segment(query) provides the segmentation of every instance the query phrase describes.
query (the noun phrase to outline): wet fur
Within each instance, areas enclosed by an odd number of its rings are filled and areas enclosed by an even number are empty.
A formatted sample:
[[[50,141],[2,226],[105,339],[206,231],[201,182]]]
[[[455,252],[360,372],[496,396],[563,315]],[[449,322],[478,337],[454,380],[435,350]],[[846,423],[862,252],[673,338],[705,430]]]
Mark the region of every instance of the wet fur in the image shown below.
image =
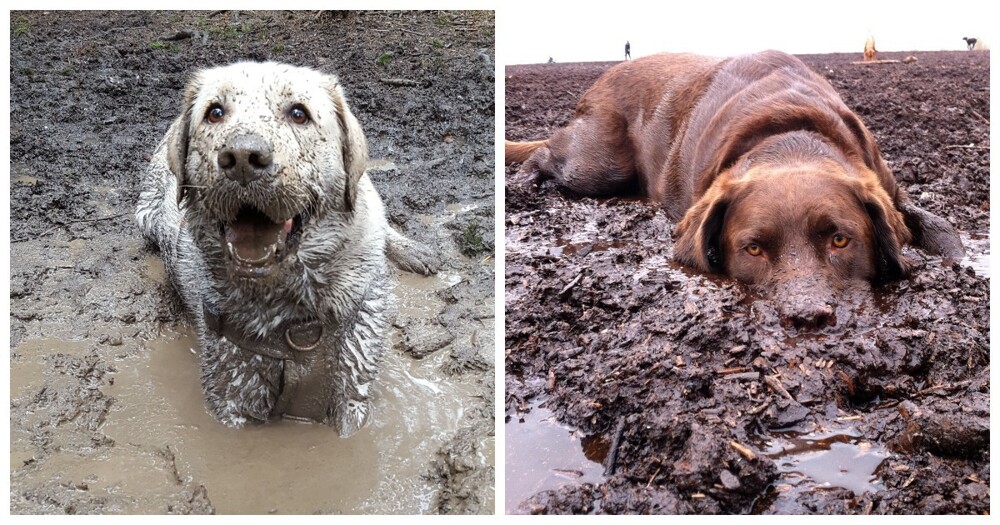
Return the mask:
[[[330,386],[329,421],[344,437],[359,430],[370,418],[370,389],[387,342],[392,304],[386,255],[404,269],[428,275],[437,269],[432,251],[394,231],[386,221],[382,202],[365,171],[368,161],[366,139],[359,123],[350,110],[338,79],[315,70],[270,63],[242,63],[195,73],[185,89],[182,110],[155,151],[142,180],[136,215],[141,231],[158,246],[171,282],[179,293],[201,344],[201,381],[210,410],[219,421],[231,426],[267,419],[281,389],[282,361],[242,350],[206,326],[203,304],[212,304],[249,337],[266,337],[286,320],[315,318],[334,328],[349,319],[356,319],[331,348],[321,348],[326,364],[336,370],[337,384]],[[311,212],[311,221],[302,233],[297,254],[282,262],[280,274],[266,279],[242,279],[229,275],[218,222],[233,219],[241,202],[249,202],[272,217],[286,216],[304,208]],[[278,169],[273,181],[241,187],[221,175],[215,160],[225,137],[244,132],[253,132],[270,140]],[[281,108],[293,103],[304,103],[310,108],[313,126],[294,126],[281,119]],[[222,125],[207,125],[203,116],[209,103],[224,99],[230,114]]]
[[[661,54],[623,63],[610,69],[583,95],[569,124],[544,141],[505,144],[506,163],[523,162],[510,183],[537,183],[550,178],[580,194],[596,196],[621,194],[637,188],[678,221],[674,257],[681,262],[706,272],[748,275],[745,279],[780,291],[788,282],[808,280],[817,284],[802,294],[832,295],[852,276],[880,282],[903,277],[907,267],[899,251],[910,242],[932,253],[958,258],[964,252],[955,229],[943,219],[916,207],[899,187],[885,163],[872,134],[844,103],[831,85],[795,57],[772,51],[726,59],[683,54]],[[758,281],[735,261],[733,232],[780,223],[785,232],[806,231],[808,224],[823,220],[803,205],[803,197],[821,197],[816,202],[837,202],[840,209],[827,215],[856,226],[857,246],[864,247],[868,255],[855,253],[849,268],[829,269],[833,265],[818,258],[803,271],[830,274],[763,277]],[[804,317],[829,317],[830,306],[816,303]],[[754,214],[742,214],[750,224],[733,224],[732,218],[753,200]],[[759,193],[764,186],[776,189],[769,199]],[[791,216],[800,217],[800,223],[789,222]]]

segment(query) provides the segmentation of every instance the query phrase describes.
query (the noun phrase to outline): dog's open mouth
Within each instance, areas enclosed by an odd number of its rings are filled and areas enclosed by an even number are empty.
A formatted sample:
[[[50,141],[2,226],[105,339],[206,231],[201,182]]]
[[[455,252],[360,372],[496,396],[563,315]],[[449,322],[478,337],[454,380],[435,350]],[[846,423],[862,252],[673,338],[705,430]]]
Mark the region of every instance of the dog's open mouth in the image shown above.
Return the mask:
[[[275,222],[262,212],[252,207],[243,206],[232,223],[221,223],[224,246],[231,269],[239,276],[253,278],[267,277],[273,273],[280,263],[297,250],[303,227],[308,223],[309,216],[306,211],[281,222]]]

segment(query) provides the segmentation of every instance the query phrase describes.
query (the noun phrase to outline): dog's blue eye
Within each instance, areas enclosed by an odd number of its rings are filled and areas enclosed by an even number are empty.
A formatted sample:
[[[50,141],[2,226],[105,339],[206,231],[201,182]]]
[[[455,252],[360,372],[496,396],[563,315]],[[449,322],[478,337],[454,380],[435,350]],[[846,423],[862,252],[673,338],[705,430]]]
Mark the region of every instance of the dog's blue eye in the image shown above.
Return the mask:
[[[225,114],[223,108],[218,104],[214,104],[209,107],[206,117],[207,120],[212,123],[216,123],[221,121]]]

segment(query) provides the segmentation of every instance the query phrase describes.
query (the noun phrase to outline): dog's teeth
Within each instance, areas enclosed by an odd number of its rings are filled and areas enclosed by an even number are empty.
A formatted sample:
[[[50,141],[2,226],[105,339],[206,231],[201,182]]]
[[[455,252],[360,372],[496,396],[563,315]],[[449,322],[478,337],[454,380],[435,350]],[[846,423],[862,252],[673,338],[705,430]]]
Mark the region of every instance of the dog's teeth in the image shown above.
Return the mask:
[[[275,245],[270,245],[266,248],[264,253],[260,258],[254,259],[248,259],[241,257],[232,243],[227,243],[228,252],[233,259],[241,264],[255,266],[260,266],[266,263],[274,256],[275,250]]]

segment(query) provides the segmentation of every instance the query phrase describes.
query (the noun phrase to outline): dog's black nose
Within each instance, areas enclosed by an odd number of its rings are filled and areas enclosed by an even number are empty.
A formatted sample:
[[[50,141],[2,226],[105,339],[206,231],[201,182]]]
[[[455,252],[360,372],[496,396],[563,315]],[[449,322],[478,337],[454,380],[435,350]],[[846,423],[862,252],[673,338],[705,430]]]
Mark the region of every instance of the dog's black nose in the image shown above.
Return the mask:
[[[782,318],[782,322],[797,329],[813,330],[836,325],[835,307],[836,303],[836,294],[826,281],[824,276],[808,275],[804,276],[792,274],[777,282],[775,288],[775,297],[779,301]]]
[[[817,302],[804,303],[806,304],[786,305],[783,309],[784,320],[793,326],[798,329],[819,329],[828,326],[832,326],[836,324],[836,319],[833,307],[831,305]]]
[[[230,140],[226,144],[218,154],[218,162],[219,166],[227,178],[246,185],[260,178],[268,172],[272,165],[273,157],[270,144],[258,135],[241,135]]]

